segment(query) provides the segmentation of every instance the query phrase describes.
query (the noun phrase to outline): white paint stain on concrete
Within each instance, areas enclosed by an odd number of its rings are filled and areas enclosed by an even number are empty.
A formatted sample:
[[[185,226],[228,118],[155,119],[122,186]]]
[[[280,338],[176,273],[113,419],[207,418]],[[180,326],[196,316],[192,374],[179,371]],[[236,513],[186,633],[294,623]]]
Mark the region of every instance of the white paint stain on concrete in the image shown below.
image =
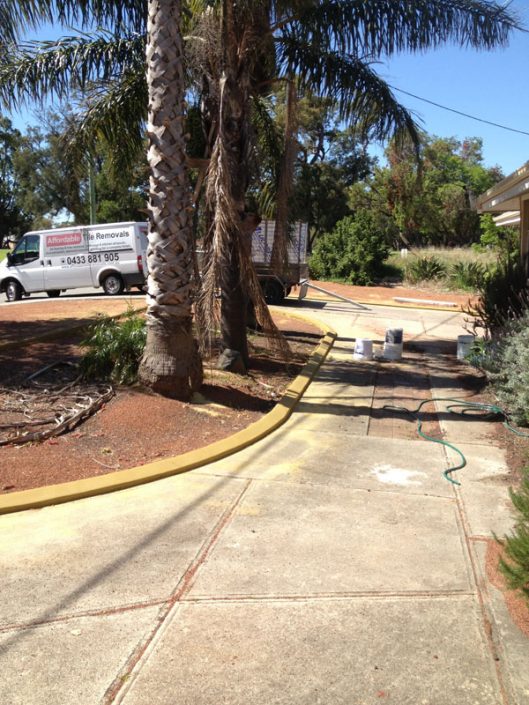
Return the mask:
[[[379,464],[374,466],[371,472],[381,483],[405,486],[416,485],[421,485],[422,481],[419,479],[412,479],[426,477],[426,473],[422,472],[409,470],[392,466],[388,464]]]

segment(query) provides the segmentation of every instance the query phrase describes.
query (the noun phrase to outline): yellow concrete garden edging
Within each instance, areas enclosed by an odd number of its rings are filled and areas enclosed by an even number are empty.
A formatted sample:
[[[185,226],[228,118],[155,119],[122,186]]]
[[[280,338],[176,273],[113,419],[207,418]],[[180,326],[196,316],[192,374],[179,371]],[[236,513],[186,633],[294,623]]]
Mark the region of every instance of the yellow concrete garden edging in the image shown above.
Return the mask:
[[[188,452],[178,456],[99,476],[53,485],[0,495],[0,514],[4,514],[62,503],[119,490],[186,472],[225,457],[239,451],[265,437],[286,422],[332,348],[337,336],[335,331],[321,322],[302,315],[289,312],[288,316],[305,320],[320,328],[325,335],[311,354],[301,372],[288,387],[282,398],[271,411],[248,427],[226,438],[199,449]]]

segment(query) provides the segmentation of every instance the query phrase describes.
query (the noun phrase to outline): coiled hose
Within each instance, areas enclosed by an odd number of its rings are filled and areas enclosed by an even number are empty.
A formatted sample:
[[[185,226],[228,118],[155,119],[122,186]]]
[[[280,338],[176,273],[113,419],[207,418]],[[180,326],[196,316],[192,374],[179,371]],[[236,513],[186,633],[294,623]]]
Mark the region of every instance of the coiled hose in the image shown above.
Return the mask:
[[[469,414],[478,416],[484,420],[496,420],[503,419],[503,426],[513,433],[521,437],[529,438],[529,434],[519,431],[511,425],[508,414],[506,410],[494,404],[471,402],[454,398],[447,398],[435,397],[423,401],[414,409],[386,404],[383,408],[416,415],[417,419],[417,429],[418,435],[425,439],[442,445],[451,449],[461,458],[461,462],[443,472],[445,479],[456,485],[462,485],[459,481],[451,477],[451,474],[465,467],[467,463],[465,456],[456,446],[447,441],[429,436],[422,431],[422,420],[420,416],[420,411],[424,405],[435,402],[451,402],[446,408],[449,413],[463,416]]]

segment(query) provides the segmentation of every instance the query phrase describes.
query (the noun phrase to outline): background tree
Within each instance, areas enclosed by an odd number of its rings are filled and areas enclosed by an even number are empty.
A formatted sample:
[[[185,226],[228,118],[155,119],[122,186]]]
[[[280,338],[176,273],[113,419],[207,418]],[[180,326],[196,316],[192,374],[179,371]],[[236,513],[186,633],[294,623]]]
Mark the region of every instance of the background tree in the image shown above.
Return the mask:
[[[105,142],[101,140],[96,163],[95,188],[96,194],[96,221],[102,223],[133,221],[144,221],[147,217],[147,203],[149,188],[149,169],[145,154],[139,154],[136,161],[119,171],[115,168],[108,146]]]
[[[43,117],[39,126],[31,126],[21,135],[12,157],[13,179],[16,184],[19,201],[32,229],[47,228],[62,221],[86,224],[89,220],[88,159],[80,159],[68,147],[68,132],[72,119],[71,111],[66,108],[62,111],[48,111]],[[134,164],[120,170],[115,169],[108,145],[100,139],[92,160],[95,176],[95,186],[97,201],[96,222],[140,221],[145,219],[148,190],[148,168],[145,155],[141,153]]]
[[[82,224],[88,222],[87,170],[71,159],[63,135],[67,127],[68,116],[57,112],[48,112],[44,117],[40,126],[30,126],[23,136],[14,160],[15,172],[25,210],[31,216],[33,228],[49,227],[61,211],[68,211],[63,216]]]
[[[380,273],[382,264],[389,253],[389,247],[380,234],[375,216],[371,211],[359,209],[353,216],[349,216],[338,222],[332,232],[317,240],[310,261],[311,274],[316,278],[327,279],[337,278],[358,285],[367,285],[372,284]]]
[[[339,129],[339,119],[335,111],[322,133],[322,139],[315,143],[310,137],[301,143],[296,167],[291,214],[293,220],[309,221],[310,227],[310,246],[324,233],[332,231],[338,221],[353,213],[349,196],[352,185],[365,179],[372,174],[376,160],[368,154],[366,143],[358,140],[352,129]]]
[[[31,221],[24,208],[19,187],[17,183],[15,167],[16,152],[21,148],[22,136],[20,132],[12,127],[12,123],[8,118],[0,116],[0,245],[6,238],[17,238],[27,229]]]
[[[391,237],[397,235],[392,244],[396,246],[429,245],[467,245],[480,240],[480,220],[474,208],[475,197],[489,188],[503,177],[498,167],[489,168],[483,164],[481,139],[475,138],[460,141],[454,138],[440,138],[424,134],[422,140],[420,170],[412,148],[398,150],[392,143],[386,150],[387,166],[377,167],[372,177],[367,179],[364,184],[351,190],[351,208],[360,205],[380,213],[381,230]]]

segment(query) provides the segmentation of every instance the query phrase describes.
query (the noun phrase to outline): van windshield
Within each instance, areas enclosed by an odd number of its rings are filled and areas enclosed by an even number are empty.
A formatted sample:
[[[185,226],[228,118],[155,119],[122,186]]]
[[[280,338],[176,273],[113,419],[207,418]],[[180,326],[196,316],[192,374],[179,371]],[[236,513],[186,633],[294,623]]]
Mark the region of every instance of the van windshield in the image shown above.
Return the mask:
[[[40,252],[40,235],[27,235],[22,238],[13,251],[10,259],[12,264],[23,264],[38,259]]]

